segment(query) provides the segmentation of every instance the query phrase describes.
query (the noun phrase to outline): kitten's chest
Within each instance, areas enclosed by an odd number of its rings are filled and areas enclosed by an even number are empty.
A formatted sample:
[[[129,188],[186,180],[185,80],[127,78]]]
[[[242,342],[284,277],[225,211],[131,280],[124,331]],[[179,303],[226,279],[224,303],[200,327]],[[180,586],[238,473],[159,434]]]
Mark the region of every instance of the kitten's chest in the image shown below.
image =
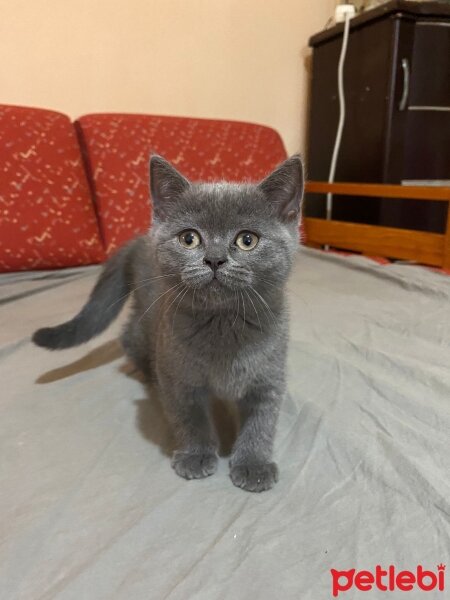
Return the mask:
[[[242,320],[237,326],[232,320],[222,319],[212,319],[196,325],[184,339],[183,347],[187,350],[184,363],[191,366],[191,375],[198,378],[200,385],[207,385],[214,394],[225,399],[234,399],[242,397],[248,387],[258,375],[262,367],[264,342],[260,331],[255,331],[248,325],[243,326]]]
[[[208,352],[204,354],[198,364],[199,368],[203,368],[203,376],[209,388],[215,395],[224,399],[233,400],[240,398],[244,396],[248,388],[255,379],[260,369],[260,362],[257,349],[246,345],[221,344],[216,342],[216,344],[210,344]]]

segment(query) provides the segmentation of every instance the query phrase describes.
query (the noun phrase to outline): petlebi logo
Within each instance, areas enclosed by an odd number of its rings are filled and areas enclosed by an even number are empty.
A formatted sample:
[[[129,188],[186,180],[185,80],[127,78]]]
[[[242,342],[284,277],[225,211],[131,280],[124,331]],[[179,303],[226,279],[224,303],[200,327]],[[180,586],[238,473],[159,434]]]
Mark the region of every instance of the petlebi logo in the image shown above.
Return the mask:
[[[426,592],[435,591],[444,591],[445,587],[445,564],[438,564],[436,570],[426,570],[422,565],[418,565],[414,571],[404,570],[397,570],[395,566],[391,565],[385,569],[378,564],[373,571],[366,570],[356,571],[356,569],[342,570],[330,569],[332,580],[332,593],[334,598],[354,588],[363,591],[379,590],[384,592],[421,590]]]

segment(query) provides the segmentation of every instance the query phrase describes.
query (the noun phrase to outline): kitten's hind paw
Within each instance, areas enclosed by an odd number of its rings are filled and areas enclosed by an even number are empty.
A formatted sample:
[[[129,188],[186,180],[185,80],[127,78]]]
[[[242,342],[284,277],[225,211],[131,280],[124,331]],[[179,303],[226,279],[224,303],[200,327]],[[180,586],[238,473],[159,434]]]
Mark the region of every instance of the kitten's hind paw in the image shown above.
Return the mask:
[[[189,480],[194,479],[204,478],[211,475],[216,471],[218,459],[216,454],[211,452],[199,453],[191,453],[184,451],[175,451],[172,458],[172,467],[179,476]]]
[[[268,490],[272,488],[278,480],[278,469],[276,463],[244,464],[231,465],[230,477],[234,485],[250,492],[260,492]]]

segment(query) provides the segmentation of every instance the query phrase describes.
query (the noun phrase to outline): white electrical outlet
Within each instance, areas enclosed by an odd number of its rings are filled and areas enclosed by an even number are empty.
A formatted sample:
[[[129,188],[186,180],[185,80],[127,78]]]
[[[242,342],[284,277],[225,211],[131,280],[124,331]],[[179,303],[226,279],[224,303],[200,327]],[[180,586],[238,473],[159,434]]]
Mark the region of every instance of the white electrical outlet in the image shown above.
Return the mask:
[[[335,22],[337,23],[345,21],[347,14],[350,19],[355,16],[356,10],[354,4],[341,4],[336,6],[335,11]]]

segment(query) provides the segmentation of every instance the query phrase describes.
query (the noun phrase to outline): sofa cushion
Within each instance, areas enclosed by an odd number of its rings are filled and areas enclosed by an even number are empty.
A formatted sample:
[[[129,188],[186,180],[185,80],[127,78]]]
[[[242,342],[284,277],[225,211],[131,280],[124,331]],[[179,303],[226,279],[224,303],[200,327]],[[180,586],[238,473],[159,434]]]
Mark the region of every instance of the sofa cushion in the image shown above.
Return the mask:
[[[257,180],[263,177],[280,162],[286,158],[286,152],[279,134],[269,127],[240,122],[174,117],[122,114],[92,114],[80,118],[77,122],[82,144],[85,148],[103,237],[108,254],[137,234],[145,232],[150,224],[150,211],[148,169],[149,157],[151,153],[161,154],[175,165],[182,173],[193,181],[225,179],[233,181],[248,180]]]
[[[29,108],[0,105],[0,167],[2,171],[0,179],[0,271],[49,268],[97,263],[105,258],[96,216],[74,128],[67,116],[51,111]]]

